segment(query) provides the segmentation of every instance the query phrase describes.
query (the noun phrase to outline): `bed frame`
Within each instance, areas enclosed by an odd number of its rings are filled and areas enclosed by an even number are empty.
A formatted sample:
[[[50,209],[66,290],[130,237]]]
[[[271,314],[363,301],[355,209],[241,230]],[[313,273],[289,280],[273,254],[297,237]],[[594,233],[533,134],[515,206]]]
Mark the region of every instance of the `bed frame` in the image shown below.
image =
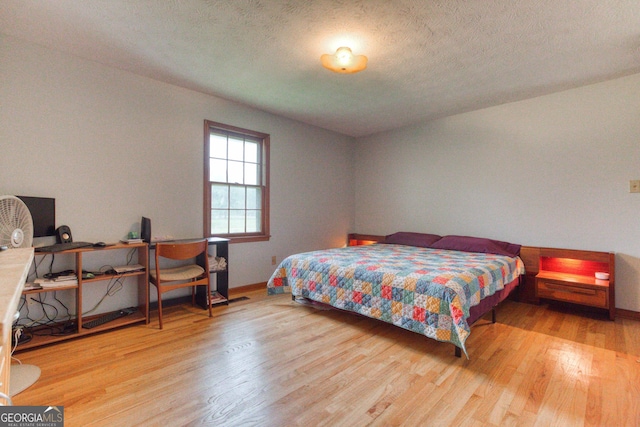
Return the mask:
[[[519,285],[522,279],[519,278],[505,286],[505,288],[490,297],[486,298],[478,305],[470,308],[470,315],[467,319],[470,327],[490,311],[492,315],[491,322],[495,324],[497,320],[496,307],[509,296],[512,291]],[[461,358],[461,348],[454,345],[454,353],[455,357]],[[330,305],[315,301],[318,304],[325,305],[330,308],[336,310],[336,308]],[[292,294],[292,301],[296,302],[296,298],[305,298],[300,296],[296,296]],[[360,315],[358,312],[350,312],[348,313]],[[489,309],[485,310],[488,305]]]

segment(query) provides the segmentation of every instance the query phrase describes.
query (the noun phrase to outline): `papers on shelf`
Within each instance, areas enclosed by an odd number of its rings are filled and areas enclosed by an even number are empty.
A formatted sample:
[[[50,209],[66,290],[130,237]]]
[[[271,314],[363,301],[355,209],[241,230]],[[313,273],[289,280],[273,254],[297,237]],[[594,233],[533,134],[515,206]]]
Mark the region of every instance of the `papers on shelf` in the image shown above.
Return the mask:
[[[129,239],[121,240],[122,243],[130,244],[137,243],[141,243],[144,241],[140,238],[133,238]]]
[[[34,286],[39,286],[42,288],[53,288],[60,287],[73,286],[78,284],[78,278],[75,274],[60,276],[51,279],[39,278],[35,279],[33,283]]]
[[[209,304],[215,304],[227,301],[227,299],[217,291],[211,291],[211,294],[209,300]]]
[[[34,283],[25,283],[25,285],[23,289],[24,291],[33,290],[37,290],[42,289],[42,286],[38,284]]]
[[[222,257],[209,257],[209,268],[210,272],[218,271],[222,271],[226,270],[227,266],[226,259]]]
[[[117,274],[132,273],[130,272],[143,271],[145,267],[139,264],[130,264],[132,265],[117,266],[113,267],[113,269]]]

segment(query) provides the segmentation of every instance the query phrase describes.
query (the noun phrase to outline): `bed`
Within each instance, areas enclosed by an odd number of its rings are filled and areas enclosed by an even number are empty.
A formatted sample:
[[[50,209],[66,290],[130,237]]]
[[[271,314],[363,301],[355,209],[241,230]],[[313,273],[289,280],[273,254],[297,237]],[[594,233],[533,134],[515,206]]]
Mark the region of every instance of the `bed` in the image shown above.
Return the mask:
[[[461,349],[468,358],[465,342],[471,331],[470,325],[485,314],[491,311],[518,285],[520,277],[525,273],[523,261],[518,257],[520,246],[506,242],[465,236],[441,236],[430,234],[400,232],[388,236],[380,243],[308,252],[290,256],[281,262],[267,283],[268,294],[291,292],[293,298],[304,298],[383,321],[437,340],[453,344],[459,357]]]

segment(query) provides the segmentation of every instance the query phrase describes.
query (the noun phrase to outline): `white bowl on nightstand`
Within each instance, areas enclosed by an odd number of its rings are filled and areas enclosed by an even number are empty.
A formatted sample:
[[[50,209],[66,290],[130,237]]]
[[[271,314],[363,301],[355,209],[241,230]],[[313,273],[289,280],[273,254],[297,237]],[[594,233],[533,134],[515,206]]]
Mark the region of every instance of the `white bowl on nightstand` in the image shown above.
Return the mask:
[[[609,280],[609,273],[603,272],[595,272],[595,278],[599,280]]]

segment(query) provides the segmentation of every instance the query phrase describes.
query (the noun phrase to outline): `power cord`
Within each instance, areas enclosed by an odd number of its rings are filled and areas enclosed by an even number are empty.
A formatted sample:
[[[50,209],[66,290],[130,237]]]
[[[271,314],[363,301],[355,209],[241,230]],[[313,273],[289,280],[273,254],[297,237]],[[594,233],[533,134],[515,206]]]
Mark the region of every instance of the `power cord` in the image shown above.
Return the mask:
[[[123,287],[122,281],[124,277],[114,276],[108,283],[106,292],[100,300],[95,304],[93,308],[83,313],[83,317],[95,311],[102,303],[106,298],[113,296],[120,291]]]
[[[14,344],[11,351],[11,359],[15,360],[16,361],[21,365],[21,361],[13,356],[13,354],[15,351],[19,342],[19,340],[22,335],[22,327],[16,327],[14,330]]]
[[[7,395],[1,392],[0,393],[0,399],[4,399],[6,400],[7,406],[13,406],[12,399]]]
[[[132,263],[134,254],[138,253],[137,252],[137,248],[131,248],[127,254],[126,260],[126,264],[129,265]]]
[[[34,275],[36,279],[39,278],[38,271],[38,269],[39,267],[46,258],[46,256],[43,256],[40,260],[39,262],[34,262],[33,265],[33,270],[34,270],[32,274]],[[50,270],[52,267],[52,265],[50,265]]]
[[[23,332],[24,327],[20,326],[16,326],[13,332],[13,345],[10,354],[10,358],[15,361],[19,364],[22,364],[21,360],[20,360],[13,355],[18,345],[23,343],[28,342],[33,338],[30,336],[25,340],[21,338],[27,336]]]
[[[47,335],[54,336],[60,336],[67,335],[73,331],[73,323],[71,319],[71,315],[68,309],[57,297],[57,294],[54,290],[52,298],[65,309],[67,313],[66,317],[58,318],[59,311],[57,307],[42,300],[42,294],[38,294],[38,299],[31,297],[27,295],[23,296],[24,299],[20,307],[20,311],[25,307],[26,314],[22,321],[28,320],[28,323],[23,323],[16,326],[22,328],[22,340],[17,343],[22,344],[31,340],[34,335],[43,336]],[[40,318],[36,319],[31,318],[29,307],[26,300],[28,298],[41,305],[42,315]],[[54,310],[53,315],[48,312],[48,308]],[[48,329],[47,333],[40,329]],[[32,328],[38,328],[37,332]]]

